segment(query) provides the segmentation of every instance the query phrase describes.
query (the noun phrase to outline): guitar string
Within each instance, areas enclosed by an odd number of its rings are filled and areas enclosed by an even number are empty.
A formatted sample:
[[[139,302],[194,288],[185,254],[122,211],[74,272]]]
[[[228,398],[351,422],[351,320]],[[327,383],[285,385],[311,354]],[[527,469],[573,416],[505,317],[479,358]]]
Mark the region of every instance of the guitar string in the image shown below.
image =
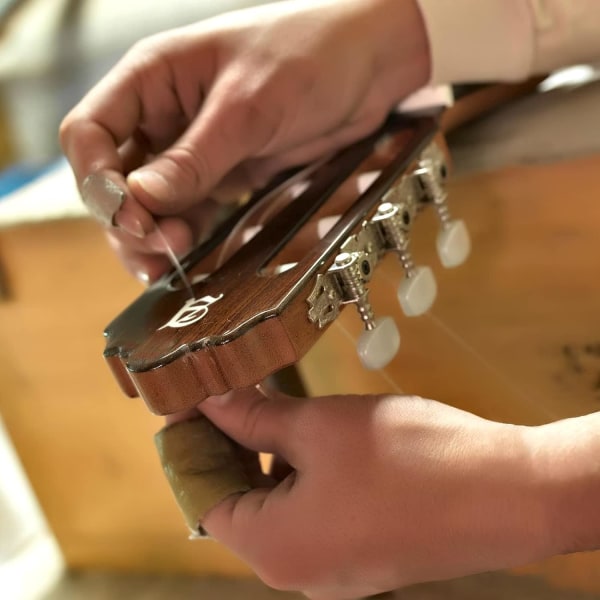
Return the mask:
[[[311,175],[327,161],[329,157],[327,156],[302,169],[277,187],[269,192],[245,213],[230,231],[219,252],[216,263],[215,270],[221,267],[229,257],[231,253],[237,250],[237,247],[231,248],[235,241],[250,219],[254,217],[259,210],[264,208],[267,203],[271,201],[271,205],[267,207],[256,226],[257,230],[265,225],[265,224],[278,209],[284,209],[277,200],[287,191],[287,186],[300,182]]]
[[[554,420],[560,416],[557,413],[548,409],[546,405],[538,398],[526,392],[522,389],[505,373],[463,337],[438,316],[430,312],[425,315],[437,328],[443,332],[469,354],[511,392],[516,396],[526,405],[536,404],[537,409],[546,416]]]
[[[554,420],[560,416],[546,407],[548,406],[538,398],[526,392],[519,386],[514,381],[462,335],[456,331],[445,321],[442,318],[430,311],[424,315],[430,322],[473,358],[492,375],[509,391],[521,400],[524,405],[536,404],[537,409],[547,417]],[[398,284],[384,271],[382,275],[387,284],[395,291]]]

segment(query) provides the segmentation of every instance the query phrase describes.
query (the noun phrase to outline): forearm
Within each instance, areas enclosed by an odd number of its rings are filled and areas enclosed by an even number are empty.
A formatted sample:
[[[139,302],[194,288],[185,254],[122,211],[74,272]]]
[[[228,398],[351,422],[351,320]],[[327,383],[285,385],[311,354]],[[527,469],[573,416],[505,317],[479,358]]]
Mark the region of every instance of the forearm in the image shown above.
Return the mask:
[[[595,550],[600,548],[600,411],[587,416],[569,419],[532,429],[535,440],[537,469],[545,482],[549,501],[552,505],[556,551],[563,553]]]
[[[431,83],[451,83],[524,79],[531,75],[578,63],[594,62],[600,59],[600,4],[594,0],[474,0],[418,0],[428,32],[432,66]]]

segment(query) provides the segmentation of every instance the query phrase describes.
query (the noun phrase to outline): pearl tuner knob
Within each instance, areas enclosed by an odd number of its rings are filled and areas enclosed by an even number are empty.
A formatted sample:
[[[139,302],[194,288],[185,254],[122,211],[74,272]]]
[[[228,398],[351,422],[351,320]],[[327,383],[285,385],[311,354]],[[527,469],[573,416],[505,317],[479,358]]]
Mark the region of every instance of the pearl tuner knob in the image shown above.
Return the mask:
[[[411,223],[410,210],[406,206],[385,202],[380,205],[377,213],[372,221],[379,227],[386,242],[386,246],[396,252],[405,272],[405,277],[398,287],[397,296],[403,311],[409,317],[422,315],[429,310],[435,300],[437,293],[437,285],[433,272],[429,267],[421,266],[415,266],[409,248],[409,231]]]
[[[437,284],[432,270],[428,267],[424,266],[414,267],[401,282],[397,291],[397,296],[403,311],[407,317],[419,316],[427,312],[433,304],[437,295]]]
[[[357,346],[357,351],[362,364],[366,369],[375,370],[383,368],[391,362],[397,353],[400,345],[400,335],[396,324],[392,317],[387,316],[377,319],[374,323],[371,329],[367,329],[360,335]]]
[[[462,265],[469,255],[471,247],[471,243],[469,233],[463,220],[461,219],[455,219],[444,223],[437,237],[436,243],[438,256],[442,264],[445,268],[452,268]]]

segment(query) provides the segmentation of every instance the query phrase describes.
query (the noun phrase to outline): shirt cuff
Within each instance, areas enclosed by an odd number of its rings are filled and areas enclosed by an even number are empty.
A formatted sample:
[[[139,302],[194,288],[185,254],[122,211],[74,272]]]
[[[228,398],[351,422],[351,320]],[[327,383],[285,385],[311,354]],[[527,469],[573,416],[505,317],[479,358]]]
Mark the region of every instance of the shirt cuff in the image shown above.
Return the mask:
[[[534,18],[528,2],[521,0],[418,0],[429,39],[431,62],[431,84],[458,83],[493,81],[512,81],[526,78],[531,72],[535,54]]]
[[[535,26],[536,46],[532,69],[536,73],[549,71],[564,66],[577,64],[597,62],[600,58],[600,2],[596,0],[529,0],[534,18]]]

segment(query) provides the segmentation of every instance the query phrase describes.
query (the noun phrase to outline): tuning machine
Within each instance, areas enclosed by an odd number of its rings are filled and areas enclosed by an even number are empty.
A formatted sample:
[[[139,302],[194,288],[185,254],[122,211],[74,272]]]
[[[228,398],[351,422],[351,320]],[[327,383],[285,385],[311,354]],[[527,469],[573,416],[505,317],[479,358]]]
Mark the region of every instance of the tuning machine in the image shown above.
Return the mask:
[[[471,246],[470,237],[464,221],[460,219],[453,219],[448,208],[447,195],[444,185],[447,174],[447,168],[442,155],[437,146],[431,145],[423,154],[413,175],[417,181],[422,193],[422,202],[432,204],[437,214],[440,225],[440,230],[437,237],[436,244],[437,251],[441,264],[446,268],[451,268],[459,266],[464,263],[470,252]]]
[[[416,212],[416,206],[400,191],[397,203],[386,201],[380,204],[371,222],[377,227],[384,242],[385,248],[393,251],[397,254],[405,273],[404,278],[398,287],[397,296],[405,316],[418,316],[427,312],[432,305],[437,294],[437,284],[432,271],[428,266],[415,266],[409,247],[411,225]]]
[[[353,236],[352,248],[337,255],[333,264],[324,275],[318,275],[315,287],[307,300],[310,307],[308,314],[309,320],[322,328],[339,316],[341,305],[354,303],[365,329],[359,338],[357,345],[357,351],[364,368],[375,370],[385,367],[396,356],[400,343],[400,335],[395,322],[390,316],[376,318],[368,298],[368,290],[366,285],[370,279],[377,256],[377,252],[369,252],[356,249],[358,239]]]
[[[328,272],[335,277],[340,287],[343,303],[354,303],[366,330],[358,337],[357,350],[360,360],[367,369],[380,369],[387,365],[394,357],[399,349],[400,341],[400,335],[396,324],[392,318],[388,316],[376,319],[368,298],[368,290],[365,284],[370,277],[373,268],[366,252],[341,252]]]

